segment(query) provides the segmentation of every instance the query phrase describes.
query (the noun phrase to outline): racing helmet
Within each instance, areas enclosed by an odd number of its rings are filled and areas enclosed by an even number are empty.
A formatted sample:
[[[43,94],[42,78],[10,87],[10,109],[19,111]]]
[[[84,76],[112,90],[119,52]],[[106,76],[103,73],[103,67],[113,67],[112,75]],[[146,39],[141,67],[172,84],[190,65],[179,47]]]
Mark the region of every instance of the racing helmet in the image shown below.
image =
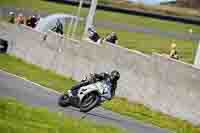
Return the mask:
[[[112,80],[116,80],[116,81],[120,79],[120,74],[117,70],[113,70],[111,73],[111,78]]]

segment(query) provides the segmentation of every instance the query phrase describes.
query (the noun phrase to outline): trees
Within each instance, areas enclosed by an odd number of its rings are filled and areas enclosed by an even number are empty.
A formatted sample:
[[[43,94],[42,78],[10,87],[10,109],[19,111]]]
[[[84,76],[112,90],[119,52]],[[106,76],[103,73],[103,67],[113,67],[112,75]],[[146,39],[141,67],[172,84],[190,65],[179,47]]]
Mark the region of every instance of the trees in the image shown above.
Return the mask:
[[[194,8],[200,8],[200,1],[198,0],[177,0],[177,4],[180,6]]]

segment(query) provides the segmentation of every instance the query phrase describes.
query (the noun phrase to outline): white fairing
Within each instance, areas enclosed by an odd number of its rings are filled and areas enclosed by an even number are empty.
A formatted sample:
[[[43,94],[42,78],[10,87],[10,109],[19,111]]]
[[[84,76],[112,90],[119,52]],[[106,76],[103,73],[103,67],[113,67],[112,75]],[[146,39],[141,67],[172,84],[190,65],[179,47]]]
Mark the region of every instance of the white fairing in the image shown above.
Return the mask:
[[[82,100],[85,95],[91,92],[95,91],[99,93],[101,97],[108,98],[108,100],[111,96],[111,84],[109,82],[103,81],[101,82],[97,82],[97,83],[82,87],[80,89],[78,93],[78,97],[80,98],[80,102]]]

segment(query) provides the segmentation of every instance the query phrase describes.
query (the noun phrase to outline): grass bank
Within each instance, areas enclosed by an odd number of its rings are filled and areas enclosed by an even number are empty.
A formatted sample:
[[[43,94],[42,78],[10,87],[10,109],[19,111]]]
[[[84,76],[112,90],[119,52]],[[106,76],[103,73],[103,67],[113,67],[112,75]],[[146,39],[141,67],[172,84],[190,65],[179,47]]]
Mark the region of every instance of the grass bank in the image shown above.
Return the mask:
[[[153,52],[164,53],[169,53],[170,49],[170,45],[172,42],[172,40],[177,43],[180,56],[182,61],[189,63],[193,63],[195,52],[196,54],[197,42],[190,41],[180,40],[172,38],[164,37],[158,35],[154,35],[142,33],[130,32],[123,30],[118,30],[110,28],[101,28],[101,27],[96,30],[103,36],[112,31],[117,32],[119,37],[120,43],[119,43],[122,47],[126,47],[130,49],[135,49],[143,52],[148,54]],[[150,28],[154,28],[159,29],[165,31],[188,32],[188,29],[192,28],[196,33],[200,33],[200,27],[198,26],[191,25],[172,22],[159,20],[160,19],[153,19],[145,17],[117,13],[102,11],[98,10],[96,16],[96,21],[101,20],[107,20],[115,22],[120,23],[128,24],[134,26],[140,26]],[[70,13],[76,13],[76,7],[74,6],[53,3],[41,0],[34,0],[29,1],[25,0],[0,0],[0,6],[13,6],[23,8],[30,8],[36,11],[41,11],[53,13],[57,12]],[[75,35],[79,36],[82,35],[83,29],[83,24],[80,24],[78,30]],[[82,11],[82,17],[89,11],[85,7]],[[67,33],[67,27],[66,30]]]
[[[159,127],[164,128],[170,129],[172,131],[176,133],[200,133],[200,125],[198,126],[194,126],[188,122],[177,118],[172,117],[168,115],[164,114],[160,112],[154,111],[147,107],[146,107],[142,104],[135,103],[133,102],[129,102],[125,99],[121,98],[117,98],[108,103],[105,103],[104,108],[111,110],[114,112],[117,112],[123,115],[125,115],[142,121],[146,123],[150,123]],[[119,108],[119,107],[123,107],[124,108]]]
[[[76,83],[76,81],[70,78],[67,78],[63,76],[58,75],[51,71],[42,69],[34,65],[26,63],[20,59],[15,57],[4,54],[0,54],[0,69],[13,73],[19,76],[25,77],[30,80],[40,84],[47,87],[52,88],[58,91],[62,91],[68,88],[69,88]]]
[[[68,132],[73,133],[112,133],[122,133],[123,131],[119,129],[107,126],[102,126],[89,122],[85,120],[78,120],[68,117],[64,116],[64,114],[60,112],[56,113],[50,113],[47,109],[43,108],[30,107],[26,105],[17,102],[16,100],[8,98],[2,98],[4,99],[0,99],[0,131],[3,133],[28,133],[26,132],[33,133],[64,133]]]
[[[171,46],[172,42],[176,43],[177,45],[177,50],[180,57],[180,60],[187,63],[193,64],[195,57],[198,45],[198,43],[197,41],[185,40],[173,39],[168,37],[162,36],[157,36],[153,34],[147,34],[139,32],[130,32],[123,30],[119,30],[115,29],[115,33],[116,31],[118,38],[119,36],[119,44],[120,46],[125,47],[129,49],[132,49],[140,51],[146,54],[151,54],[154,52],[156,52],[162,54],[169,54],[171,49]],[[98,28],[97,31],[101,37],[107,37],[105,36],[113,31],[113,30],[109,28]],[[80,29],[77,30],[76,35],[76,36],[78,40],[81,39],[82,34],[84,30],[83,25],[81,25]],[[64,31],[67,31],[67,27],[66,30]]]
[[[157,126],[164,128],[167,128],[177,133],[200,133],[200,126],[196,127],[186,121],[185,121],[175,118],[169,116],[152,110],[144,106],[144,105],[131,102],[131,103],[124,99],[118,98],[116,98],[110,102],[104,103],[104,107],[111,110],[115,112],[122,113],[120,114],[131,116],[129,117],[135,118],[144,122],[150,123]],[[0,69],[2,69],[11,73],[21,76],[38,83],[44,86],[46,86],[61,92],[68,88],[69,88],[77,82],[68,77],[64,77],[56,74],[53,72],[46,70],[40,68],[34,65],[26,63],[20,59],[18,59],[15,57],[5,54],[0,54]],[[124,108],[119,108],[119,107],[123,107]]]
[[[200,33],[200,27],[198,26],[187,24],[178,23],[169,21],[165,21],[157,19],[154,19],[146,17],[130,15],[125,14],[121,13],[117,13],[99,10],[96,13],[96,21],[102,20],[106,20],[119,23],[128,24],[134,26],[140,26],[150,28],[154,28],[159,29],[164,31],[168,31],[187,32],[191,28],[193,29],[194,33]],[[77,7],[75,6],[61,4],[53,3],[41,0],[28,0],[30,1],[24,0],[1,0],[0,2],[0,6],[11,6],[23,8],[30,8],[33,10],[38,11],[42,11],[52,13],[58,12],[67,13],[71,13],[75,14],[76,12]],[[82,16],[86,16],[88,10],[89,9],[85,8],[81,10]]]
[[[148,34],[131,32],[115,30],[117,32],[119,39],[119,45],[130,49],[134,49],[142,52],[147,54],[151,54],[152,52],[156,52],[162,54],[169,54],[170,52],[171,47],[171,43],[174,42],[177,44],[177,51],[181,58],[180,59],[181,61],[193,64],[194,58],[198,44],[198,43],[193,41],[187,40],[183,40],[173,39],[166,37],[159,36]],[[101,36],[106,36],[106,33],[110,33],[113,31],[110,29],[101,28],[97,30],[99,32]],[[129,39],[132,38],[132,40]]]

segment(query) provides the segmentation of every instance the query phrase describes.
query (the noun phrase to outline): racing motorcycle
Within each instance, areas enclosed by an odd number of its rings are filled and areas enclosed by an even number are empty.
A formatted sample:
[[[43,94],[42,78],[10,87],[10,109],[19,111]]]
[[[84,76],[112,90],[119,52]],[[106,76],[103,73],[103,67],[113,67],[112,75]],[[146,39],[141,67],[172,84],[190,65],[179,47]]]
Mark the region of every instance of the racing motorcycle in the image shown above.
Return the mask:
[[[67,91],[67,93],[62,94],[59,99],[58,104],[62,107],[72,106],[75,107],[79,108],[81,112],[88,112],[90,111],[101,104],[102,103],[107,100],[104,96],[104,94],[108,92],[111,89],[108,87],[111,87],[107,81],[106,81],[102,80],[104,81],[99,81],[95,82],[92,84],[82,87],[78,90],[77,95],[73,96],[69,95],[71,94],[71,90]],[[81,80],[83,81],[87,80],[87,76],[85,80]]]

